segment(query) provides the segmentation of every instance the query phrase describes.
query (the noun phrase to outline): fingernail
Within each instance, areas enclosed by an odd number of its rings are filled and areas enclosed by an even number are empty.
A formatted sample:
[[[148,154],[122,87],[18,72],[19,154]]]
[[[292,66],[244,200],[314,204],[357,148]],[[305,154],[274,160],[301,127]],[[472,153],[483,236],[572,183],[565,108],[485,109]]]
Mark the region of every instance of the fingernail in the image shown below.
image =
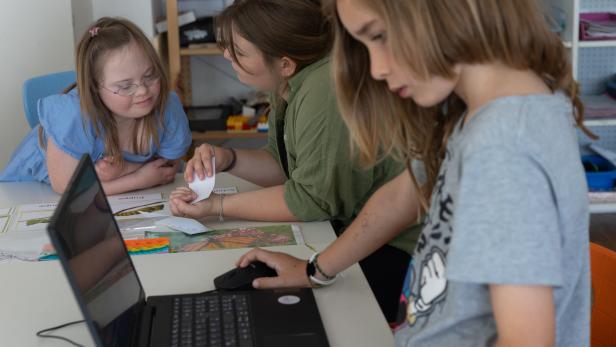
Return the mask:
[[[259,284],[258,280],[254,280],[252,283],[253,288],[259,288]]]

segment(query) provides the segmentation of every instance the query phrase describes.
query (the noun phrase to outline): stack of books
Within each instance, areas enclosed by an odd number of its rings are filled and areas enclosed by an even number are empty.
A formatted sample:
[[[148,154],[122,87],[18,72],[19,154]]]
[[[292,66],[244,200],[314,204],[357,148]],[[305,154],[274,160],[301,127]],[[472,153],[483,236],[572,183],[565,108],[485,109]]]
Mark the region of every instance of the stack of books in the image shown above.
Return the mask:
[[[580,40],[609,40],[616,39],[616,14],[612,13],[584,13],[580,15]]]
[[[582,95],[581,100],[584,105],[585,109],[585,119],[616,119],[616,100],[607,94],[602,94],[600,95]]]

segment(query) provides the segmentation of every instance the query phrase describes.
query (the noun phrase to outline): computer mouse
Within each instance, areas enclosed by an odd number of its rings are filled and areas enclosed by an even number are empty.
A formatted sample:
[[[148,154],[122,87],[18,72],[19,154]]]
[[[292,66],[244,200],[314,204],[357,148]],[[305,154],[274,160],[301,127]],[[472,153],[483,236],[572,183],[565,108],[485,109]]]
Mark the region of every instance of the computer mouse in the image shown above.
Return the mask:
[[[252,284],[254,279],[262,277],[273,277],[278,275],[275,270],[269,267],[264,263],[259,261],[255,261],[243,268],[237,267],[216,277],[214,281],[215,288],[219,290],[248,290],[253,289]]]

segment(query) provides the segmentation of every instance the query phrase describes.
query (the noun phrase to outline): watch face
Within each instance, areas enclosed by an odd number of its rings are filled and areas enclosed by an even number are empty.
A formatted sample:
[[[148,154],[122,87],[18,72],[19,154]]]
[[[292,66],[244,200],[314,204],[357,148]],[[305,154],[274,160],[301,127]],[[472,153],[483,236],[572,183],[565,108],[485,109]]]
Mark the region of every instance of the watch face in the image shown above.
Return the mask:
[[[307,265],[306,272],[309,277],[315,275],[315,267],[313,263],[312,262],[308,262]]]

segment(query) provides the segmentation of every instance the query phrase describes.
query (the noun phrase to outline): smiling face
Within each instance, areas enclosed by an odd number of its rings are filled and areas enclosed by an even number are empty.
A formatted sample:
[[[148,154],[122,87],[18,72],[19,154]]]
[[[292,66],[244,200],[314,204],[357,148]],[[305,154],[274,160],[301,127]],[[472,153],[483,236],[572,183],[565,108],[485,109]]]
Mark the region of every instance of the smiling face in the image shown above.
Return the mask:
[[[356,0],[336,0],[337,12],[341,22],[351,36],[366,47],[370,58],[370,74],[376,80],[382,80],[386,82],[390,90],[403,98],[411,98],[419,105],[425,107],[433,106],[446,99],[454,90],[458,81],[457,77],[453,79],[448,79],[437,76],[430,76],[423,78],[414,73],[408,65],[397,60],[393,53],[389,38],[397,33],[388,32],[388,27],[379,14],[367,6]],[[459,71],[458,67],[454,67],[454,71]]]
[[[160,92],[160,82],[155,77],[154,66],[144,51],[135,43],[131,43],[109,53],[101,59],[101,65],[99,83],[99,94],[102,101],[119,120],[140,118],[150,114],[157,103]],[[117,93],[127,89],[131,84],[139,85],[134,94],[130,96],[124,96]]]
[[[237,61],[234,60],[229,49],[225,49],[223,54],[226,59],[230,61],[235,72],[239,80],[243,83],[265,92],[275,92],[279,90],[281,82],[283,78],[277,68],[280,64],[280,59],[276,59],[269,65],[262,52],[253,44],[240,35],[234,30],[232,30],[234,48],[237,57]]]

